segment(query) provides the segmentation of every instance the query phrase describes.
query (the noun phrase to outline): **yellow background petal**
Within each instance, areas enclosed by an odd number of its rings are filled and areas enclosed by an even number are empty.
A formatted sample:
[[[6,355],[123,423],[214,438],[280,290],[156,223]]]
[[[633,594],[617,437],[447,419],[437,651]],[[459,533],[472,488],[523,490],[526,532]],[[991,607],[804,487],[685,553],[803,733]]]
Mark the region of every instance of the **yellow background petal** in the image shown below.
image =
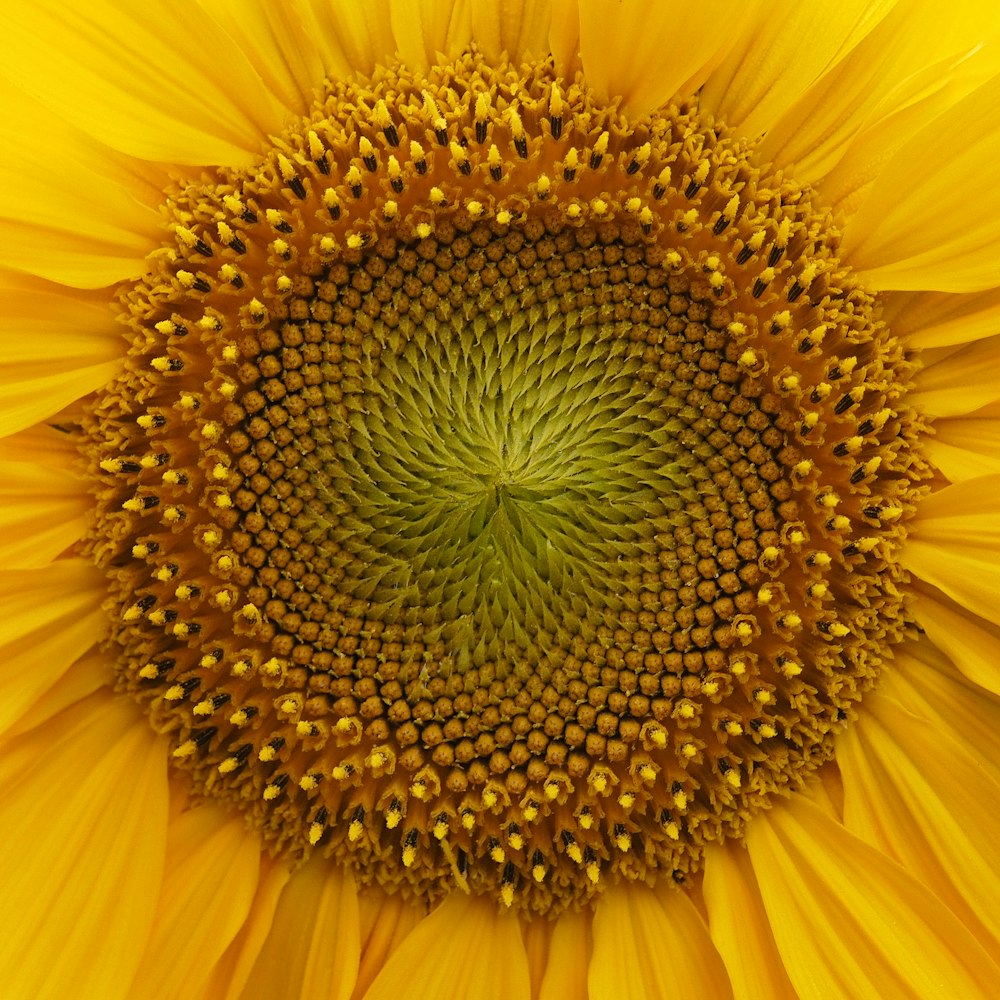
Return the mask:
[[[47,689],[58,681],[64,671],[96,642],[102,633],[104,618],[101,605],[105,592],[101,575],[86,559],[65,559],[44,567],[27,570],[5,570],[0,579],[0,734],[20,718]]]
[[[453,894],[449,896],[414,929],[392,955],[365,995],[365,1000],[436,1000],[446,997],[456,1000],[530,1000],[529,970],[518,917],[500,912],[493,899]]]
[[[1000,591],[1000,519],[997,508],[997,498],[1000,493],[1000,477],[988,476],[951,485],[925,498],[921,502],[900,556],[901,563],[916,576],[938,588],[961,605],[995,623],[1000,624],[1000,602],[996,599]]]
[[[398,53],[403,63],[416,69],[425,69],[435,62],[439,53],[452,58],[468,46],[471,36],[471,20],[468,5],[460,0],[390,0],[390,19]]]
[[[900,671],[889,671],[881,689],[866,697],[860,720],[838,739],[837,758],[845,785],[845,827],[886,852],[921,880],[959,917],[996,961],[1000,954],[1000,807],[1000,786],[984,774],[978,760],[967,752],[945,731],[902,707],[892,696],[895,685],[909,683]],[[1000,733],[991,747],[982,750],[1000,757]]]
[[[740,135],[755,137],[769,130],[796,100],[834,63],[848,54],[894,6],[891,0],[851,0],[834,4],[789,3],[777,15],[772,3],[762,3],[749,24],[741,26],[735,45],[704,85],[700,102],[705,109],[719,116]],[[716,34],[725,35],[732,29],[728,22],[717,29]],[[727,8],[727,17],[736,15],[739,6]],[[719,21],[719,9],[710,7]]]
[[[748,854],[742,842],[735,842],[712,848],[706,853],[702,890],[706,905],[711,936],[726,966],[736,998],[766,997],[770,1000],[797,1000],[797,995],[791,985],[773,937]]]
[[[728,975],[701,916],[688,895],[666,887],[653,891],[642,884],[625,884],[609,888],[597,902],[593,924],[594,948],[589,970],[590,997],[627,997],[631,1000],[661,1000],[667,996],[676,1000],[703,1000],[708,997],[724,1000],[732,995]]]
[[[359,904],[361,931],[361,957],[354,997],[362,997],[390,956],[401,944],[406,937],[426,916],[424,908],[404,899],[399,893],[390,895],[377,888],[367,888],[359,894]]]
[[[242,994],[244,1000],[266,997],[270,1000],[298,1000],[309,997],[321,997],[325,1000],[349,1000],[355,987],[360,954],[360,941],[357,890],[352,875],[321,856],[291,874],[278,902],[272,925]]]
[[[163,867],[167,817],[166,749],[132,705],[100,693],[71,707],[44,725],[3,748],[0,793],[0,827],[4,835],[5,861],[0,867],[0,979],[5,996],[47,1000],[128,1000],[129,984],[150,928]]]
[[[170,821],[164,879],[156,906],[151,934],[131,989],[131,997],[155,997],[159,1000],[183,1000],[202,991],[217,962],[241,930],[257,888],[261,846],[258,838],[247,831],[242,817],[206,802]],[[168,752],[160,748],[165,761]]]
[[[918,408],[934,416],[963,416],[1000,399],[1000,381],[997,377],[997,370],[1000,365],[1000,336],[981,339],[961,347],[948,347],[926,351],[921,358],[924,365],[917,373],[914,379],[913,402]]]
[[[776,942],[792,983],[801,996],[838,1000],[883,1000],[889,996],[938,1000],[942,997],[992,998],[1000,972],[965,927],[921,884],[887,856],[842,827],[801,795],[754,818],[746,840]]]
[[[552,19],[552,0],[499,0],[491,3],[472,3],[471,8],[471,25],[473,37],[488,62],[498,62],[502,53],[507,53],[510,59],[516,63],[527,57],[544,58],[548,51],[548,37]]]
[[[38,0],[29,4],[6,5],[2,73],[63,118],[114,149],[142,159],[185,164],[249,164],[266,135],[279,129],[288,111],[262,81],[245,54],[205,8],[188,3],[147,0],[140,8],[123,0],[91,0],[85,5]]]
[[[996,254],[1000,239],[1000,186],[993,181],[994,167],[1000,155],[1000,74],[974,90],[903,144],[882,170],[844,231],[843,259],[857,270],[876,289],[926,289],[968,293],[1000,285]]]
[[[547,963],[537,1000],[588,1000],[588,969],[593,947],[592,916],[588,911],[563,913],[551,926]]]

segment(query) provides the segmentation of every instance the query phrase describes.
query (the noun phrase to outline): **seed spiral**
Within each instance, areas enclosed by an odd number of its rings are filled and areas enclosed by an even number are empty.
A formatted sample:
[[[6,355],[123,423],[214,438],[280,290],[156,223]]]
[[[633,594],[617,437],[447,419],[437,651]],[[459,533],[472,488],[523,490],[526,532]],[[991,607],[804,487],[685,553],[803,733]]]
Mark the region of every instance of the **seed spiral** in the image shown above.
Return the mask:
[[[918,420],[905,401],[911,368],[870,293],[837,261],[838,230],[803,189],[754,165],[752,151],[688,101],[633,122],[545,64],[489,69],[472,52],[421,77],[399,67],[364,80],[332,81],[309,117],[274,141],[257,166],[180,187],[168,203],[173,236],[119,299],[129,348],[122,374],[94,400],[86,430],[99,507],[89,546],[109,577],[109,635],[120,682],[173,741],[173,761],[196,793],[232,802],[275,848],[297,858],[319,849],[366,880],[430,901],[456,889],[488,894],[527,913],[554,913],[592,898],[611,879],[685,882],[708,844],[738,834],[775,793],[797,787],[822,760],[906,627],[897,554],[925,467],[917,448]]]

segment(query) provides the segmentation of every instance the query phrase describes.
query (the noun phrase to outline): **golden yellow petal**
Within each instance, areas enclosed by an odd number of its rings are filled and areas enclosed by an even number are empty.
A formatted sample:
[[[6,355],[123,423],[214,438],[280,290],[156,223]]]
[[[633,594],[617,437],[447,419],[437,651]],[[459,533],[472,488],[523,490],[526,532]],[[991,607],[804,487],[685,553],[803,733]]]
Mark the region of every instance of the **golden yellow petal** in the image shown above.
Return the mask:
[[[360,893],[359,900],[361,931],[361,956],[357,982],[354,994],[355,998],[362,997],[392,953],[397,949],[405,938],[425,917],[424,908],[402,898],[400,894],[389,895],[379,888],[369,888]]]
[[[797,996],[788,978],[774,940],[746,848],[740,843],[727,842],[724,846],[712,849],[706,855],[702,890],[707,908],[710,932],[714,943],[725,963],[735,996],[748,998],[757,995],[775,1000],[796,1000]]]
[[[921,358],[923,365],[914,378],[913,402],[923,411],[937,417],[966,415],[1000,399],[1000,380],[996,378],[997,367],[1000,362],[1000,336],[985,338],[963,346],[938,348],[926,351]]]
[[[908,711],[930,721],[935,729],[946,732],[978,761],[982,771],[995,784],[1000,784],[1000,756],[992,752],[1000,732],[1000,697],[980,687],[959,671],[949,657],[932,643],[922,639],[900,645],[896,655],[896,671],[912,680],[909,685],[895,684],[890,692]]]
[[[471,19],[468,5],[459,0],[390,0],[390,17],[397,52],[405,65],[424,70],[435,61],[438,52],[450,57],[456,56],[468,45],[471,38]]]
[[[722,999],[732,997],[729,976],[702,917],[688,894],[667,889],[652,890],[643,885],[626,883],[611,887],[601,896],[595,909],[593,928],[594,947],[589,969],[590,997],[627,997],[631,1000],[662,1000],[665,996],[682,1000],[702,1000],[707,997]]]
[[[446,997],[455,1000],[529,1000],[531,995],[528,966],[518,917],[499,911],[494,899],[454,894],[449,896],[414,929],[392,955],[364,996],[364,1000],[399,1000],[404,996],[416,1000],[435,1000]]]
[[[128,1000],[130,982],[150,928],[163,869],[167,819],[166,749],[134,707],[103,692],[70,707],[47,724],[6,745],[1,758],[0,827],[3,831],[5,860],[0,867],[0,990],[5,996],[43,1000]]]
[[[292,873],[279,899],[270,930],[261,948],[242,994],[243,1000],[266,997],[270,1000],[299,1000],[310,997],[322,997],[326,1000],[349,1000],[355,987],[360,956],[360,937],[357,890],[352,874],[320,857]]]
[[[755,817],[746,839],[768,918],[789,978],[800,996],[839,1000],[883,1000],[887,997],[937,998],[944,997],[993,998],[1000,971],[968,930],[923,884],[883,853],[847,830],[803,796],[794,797]]]
[[[6,569],[0,577],[0,681],[0,735],[22,717],[49,688],[57,684],[68,667],[99,640],[103,633],[104,617],[101,608],[105,590],[100,572],[86,559],[66,559],[38,568],[23,570]]]
[[[995,623],[1000,623],[1000,603],[996,600],[1000,589],[1000,519],[997,515],[997,496],[1000,489],[1000,476],[988,476],[953,484],[927,497],[921,502],[900,556],[901,564],[917,577],[936,587],[961,606]]]
[[[740,25],[739,34],[732,49],[706,82],[701,95],[702,106],[723,119],[741,135],[755,137],[767,132],[825,71],[852,51],[892,8],[892,1],[852,0],[831,5],[803,3],[785,6],[778,14],[771,3],[760,4],[749,23]],[[730,32],[731,24],[719,25],[715,33],[724,36]],[[735,15],[739,8],[734,6],[727,9],[727,17]],[[718,9],[706,4],[719,21]]]
[[[259,840],[246,830],[244,819],[213,803],[203,803],[173,819],[169,827],[164,881],[156,905],[151,933],[133,982],[132,997],[155,997],[159,1000],[183,1000],[204,990],[216,964],[244,926],[257,888],[261,847]],[[161,748],[160,753],[166,759],[166,751]]]
[[[267,87],[244,52],[211,15],[211,8],[151,0],[138,7],[105,0],[69,5],[53,0],[39,0],[33,3],[8,6],[4,22],[5,46],[2,73],[70,123],[116,150],[143,159],[182,164],[249,164],[265,136],[278,130],[289,110]],[[74,194],[86,189],[74,178]]]
[[[895,293],[885,296],[885,317],[893,332],[904,338],[909,346],[925,349],[965,344],[994,335],[1000,328],[1000,288],[993,288],[981,292],[964,294],[951,294],[939,292]]]
[[[549,47],[551,51],[556,72],[564,78],[571,79],[581,68],[579,52],[580,46],[580,26],[578,0],[552,0],[552,16],[549,34]]]
[[[142,272],[145,256],[158,244],[163,223],[157,209],[166,180],[164,171],[156,165],[140,163],[107,147],[65,121],[20,89],[0,76],[0,140],[6,153],[0,161],[0,264],[78,287],[96,288]],[[37,137],[26,143],[25,136]]]
[[[929,434],[924,444],[925,454],[952,483],[987,475],[1000,475],[1000,402],[995,402],[965,417],[935,419],[933,436]]]
[[[246,921],[223,955],[215,965],[210,978],[205,984],[200,997],[194,995],[188,1000],[238,1000],[245,987],[270,931],[280,895],[288,880],[290,872],[286,860],[282,858],[274,859],[262,854],[258,885]]]
[[[473,4],[471,10],[472,36],[482,51],[487,62],[499,62],[501,55],[506,53],[515,64],[526,58],[544,58],[548,51],[548,39],[552,18],[552,0],[499,0],[499,2]]]
[[[984,20],[981,0],[960,0],[949,9],[949,17],[942,18],[939,0],[919,0],[895,5],[854,48],[802,94],[763,138],[758,154],[761,161],[792,169],[797,182],[815,184],[823,192],[822,178],[842,159],[853,138],[876,119],[881,119],[948,84],[950,66],[982,41],[984,31],[989,29],[988,19]]]
[[[952,600],[935,588],[923,583],[917,583],[914,588],[913,614],[930,641],[947,656],[953,665],[972,682],[996,695],[1000,695],[1000,627],[976,615]]]
[[[547,961],[544,974],[538,995],[539,1000],[588,1000],[588,970],[593,948],[592,927],[592,914],[586,911],[564,913],[555,922],[551,929]]]
[[[719,31],[720,11],[712,4],[693,4],[675,0],[653,4],[643,3],[618,4],[610,20],[607,4],[601,0],[580,0],[580,54],[588,84],[603,99],[622,98],[623,107],[632,115],[640,116],[665,103],[679,93],[685,96],[693,93],[747,30],[758,7],[756,2],[742,4],[727,11],[726,31]]]
[[[0,560],[6,568],[31,568],[45,565],[80,539],[87,530],[91,500],[82,488],[78,477],[69,471],[48,467],[38,463],[17,463],[0,460]]]
[[[844,231],[843,257],[875,289],[925,289],[954,292],[974,292],[998,285],[995,251],[1000,237],[1000,185],[991,182],[992,170],[1000,154],[1000,74],[985,82],[917,132],[886,162]]]
[[[994,807],[1000,800],[1000,786],[984,775],[978,759],[964,750],[948,731],[907,710],[891,695],[896,686],[911,683],[901,671],[889,671],[882,688],[866,698],[861,718],[839,738],[836,755],[845,785],[845,827],[886,853],[926,884],[976,937],[996,961],[1000,955],[1000,816]],[[982,748],[982,753],[1000,757],[1000,733],[991,746]]]

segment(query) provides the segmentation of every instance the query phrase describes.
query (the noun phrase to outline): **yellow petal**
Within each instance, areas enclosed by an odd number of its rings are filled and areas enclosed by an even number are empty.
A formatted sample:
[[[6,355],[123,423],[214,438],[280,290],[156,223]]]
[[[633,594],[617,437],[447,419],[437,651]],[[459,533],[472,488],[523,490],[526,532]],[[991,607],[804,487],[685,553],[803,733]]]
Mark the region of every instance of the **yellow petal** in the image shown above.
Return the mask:
[[[764,137],[757,153],[761,162],[773,162],[777,167],[792,168],[797,182],[817,184],[843,156],[851,140],[875,118],[884,117],[909,104],[925,92],[943,88],[949,79],[947,67],[982,41],[985,23],[980,3],[957,2],[946,19],[941,17],[939,0],[918,0],[894,6],[866,37],[801,96]]]
[[[414,1000],[436,1000],[447,997],[451,1000],[530,1000],[529,970],[518,917],[500,912],[495,901],[489,898],[451,894],[415,928],[392,955],[365,995],[363,1000],[399,1000],[404,997]]]
[[[936,729],[948,733],[969,754],[978,760],[982,772],[990,778],[993,784],[1000,784],[1000,756],[991,753],[1000,732],[1000,697],[976,685],[960,672],[946,654],[929,641],[919,640],[904,643],[897,647],[895,659],[897,671],[913,680],[909,685],[895,684],[891,690],[894,697],[909,711],[930,721]]]
[[[796,1000],[797,996],[788,978],[774,940],[746,848],[740,843],[727,842],[724,846],[714,847],[706,853],[702,891],[707,909],[710,932],[714,943],[725,963],[736,997],[766,996],[770,1000]]]
[[[359,902],[361,929],[361,955],[355,997],[362,997],[390,956],[400,945],[406,937],[425,917],[424,908],[404,899],[398,893],[390,895],[377,888],[368,888],[359,895]]]
[[[728,11],[726,29],[720,32],[720,11],[711,4],[693,4],[675,0],[653,4],[633,3],[617,5],[610,24],[607,4],[601,0],[580,0],[580,52],[588,84],[605,101],[621,96],[623,106],[631,115],[640,116],[667,102],[676,95],[690,96],[747,29],[758,3],[745,3]]]
[[[111,313],[106,292],[80,292],[30,276],[0,271],[0,297],[5,304],[0,316],[0,375],[5,389],[0,399],[0,424],[7,435],[43,420],[107,382],[121,366],[122,342]]]
[[[747,843],[771,927],[790,980],[800,996],[838,1000],[883,1000],[888,997],[926,998],[957,997],[985,1000],[994,996],[1000,972],[968,930],[920,882],[882,852],[858,838],[801,795],[755,817],[750,826]]]
[[[1000,403],[993,403],[965,417],[937,419],[934,423],[934,435],[928,435],[923,444],[924,453],[953,483],[986,475],[1000,475]]]
[[[81,487],[79,476],[63,470],[50,468],[37,463],[17,463],[0,460],[0,559],[5,567],[18,568],[39,567],[49,562],[81,538],[87,528],[90,499]]]
[[[40,568],[25,570],[5,570],[0,579],[0,673],[0,734],[17,721],[48,688],[57,683],[65,670],[101,638],[105,621],[100,607],[106,593],[101,575],[86,559],[65,559]]]
[[[487,62],[498,62],[502,54],[506,53],[515,63],[529,57],[542,58],[548,53],[548,36],[552,19],[551,0],[501,0],[492,3],[474,4],[471,11],[471,23],[472,33]]]
[[[892,2],[852,1],[833,5],[804,3],[789,5],[776,14],[773,4],[762,3],[749,23],[740,27],[736,44],[706,82],[701,94],[700,105],[721,118],[741,135],[755,137],[769,130],[781,117],[828,68],[851,52],[891,9]],[[715,34],[724,35],[730,31],[730,24],[717,26]],[[726,16],[734,15],[738,7],[729,7]]]
[[[1000,357],[1000,337],[988,337],[960,347],[945,347],[926,352],[923,357],[924,365],[915,375],[913,401],[921,410],[934,416],[957,416],[966,415],[1000,398],[1000,383],[995,374]]]
[[[202,991],[213,972],[214,967],[244,925],[257,887],[261,846],[257,837],[246,830],[243,818],[213,803],[204,803],[184,813],[170,822],[167,845],[166,876],[157,902],[152,931],[132,986],[132,997],[155,997],[159,1000],[181,1000]]]
[[[995,623],[1000,623],[1000,604],[997,600],[1000,584],[1000,523],[997,497],[1000,490],[1000,476],[988,476],[951,485],[923,499],[910,528],[910,535],[901,551],[900,562],[914,575],[936,587],[960,605]]]
[[[403,63],[415,69],[425,69],[435,62],[438,52],[453,58],[467,47],[471,36],[471,20],[467,4],[450,0],[390,0],[390,19],[398,53]]]
[[[19,88],[0,77],[0,140],[6,153],[0,162],[0,217],[4,239],[0,240],[0,263],[18,271],[25,271],[78,287],[99,287],[142,272],[145,255],[157,245],[162,224],[157,208],[166,182],[166,172],[154,165],[139,163],[110,149],[68,123]]]
[[[360,955],[360,941],[357,891],[352,874],[320,857],[292,873],[279,899],[270,931],[261,948],[242,995],[245,1000],[266,997],[270,1000],[297,1000],[320,996],[326,1000],[349,1000],[355,987]]]
[[[963,344],[994,335],[1000,328],[1000,288],[993,288],[981,292],[964,294],[952,294],[937,292],[899,293],[887,296],[884,315],[893,332],[905,338],[907,345],[924,349]]]
[[[0,819],[6,859],[0,869],[0,977],[5,995],[42,1000],[128,1000],[129,984],[149,932],[164,862],[167,813],[166,749],[134,707],[103,692],[69,708],[46,725],[4,747]]]
[[[354,71],[368,73],[378,64],[384,65],[396,49],[390,21],[389,0],[368,0],[364,3],[355,3],[348,0],[293,0],[287,6],[292,9],[294,18],[301,26],[300,30],[317,48],[326,76],[343,77]]]
[[[907,710],[891,696],[896,685],[910,683],[901,671],[889,670],[882,688],[866,697],[860,720],[838,739],[837,758],[845,785],[845,827],[871,844],[883,850],[927,885],[995,957],[1000,956],[1000,816],[1000,786],[984,774],[977,758],[966,752],[949,734]],[[982,754],[1000,758],[1000,733],[989,747],[982,747]]]
[[[724,999],[732,996],[729,977],[701,916],[688,895],[667,887],[654,891],[643,885],[626,883],[609,888],[597,902],[593,924],[594,949],[589,968],[589,988],[591,997],[627,997],[631,1000],[661,1000],[666,997],[684,1000]]]
[[[593,947],[592,930],[592,915],[586,910],[579,912],[568,912],[560,915],[551,928],[547,962],[539,993],[539,1000],[588,1000],[588,969]]]
[[[958,670],[974,683],[1000,696],[1000,627],[984,620],[950,599],[933,587],[920,583],[914,587],[913,615],[932,643],[945,653]]]
[[[956,292],[972,292],[998,285],[995,251],[1000,237],[1000,185],[993,182],[993,168],[1000,154],[1000,76],[992,77],[918,132],[897,151],[868,190],[867,196],[845,228],[842,255],[876,289],[927,289]]]
[[[259,880],[246,922],[215,966],[200,995],[200,1000],[237,1000],[246,985],[271,928],[279,898],[290,874],[287,863],[283,858],[272,859],[262,854]],[[197,1000],[194,995],[189,1000]]]
[[[267,88],[244,53],[212,16],[210,4],[201,9],[160,0],[149,0],[140,8],[113,0],[100,0],[68,6],[55,0],[8,6],[4,23],[5,53],[1,72],[69,122],[115,149],[138,158],[174,163],[246,165],[267,135],[279,129],[288,111]]]
[[[552,53],[554,66],[558,75],[565,79],[573,78],[576,72],[581,69],[580,54],[580,27],[579,8],[577,0],[552,0],[552,19],[549,34],[549,47]]]

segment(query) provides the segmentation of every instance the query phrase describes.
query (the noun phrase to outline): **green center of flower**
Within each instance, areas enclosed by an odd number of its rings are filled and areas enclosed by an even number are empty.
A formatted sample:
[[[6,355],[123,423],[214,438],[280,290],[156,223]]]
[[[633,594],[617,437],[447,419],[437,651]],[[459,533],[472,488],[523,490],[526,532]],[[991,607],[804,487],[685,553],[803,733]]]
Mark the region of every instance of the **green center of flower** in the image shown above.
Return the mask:
[[[796,787],[823,759],[903,626],[897,552],[921,467],[905,397],[909,369],[869,295],[836,260],[837,231],[797,187],[765,174],[691,104],[631,123],[543,65],[487,70],[471,55],[424,78],[388,70],[371,81],[333,84],[308,121],[286,133],[255,169],[187,187],[171,201],[175,238],[121,298],[130,347],[123,375],[94,402],[88,430],[99,504],[91,547],[109,576],[111,629],[121,683],[174,740],[173,758],[197,793],[226,799],[293,858],[319,849],[365,879],[430,900],[455,890],[487,893],[530,912],[553,912],[591,898],[610,879],[685,881],[708,843],[736,835],[776,791]]]

